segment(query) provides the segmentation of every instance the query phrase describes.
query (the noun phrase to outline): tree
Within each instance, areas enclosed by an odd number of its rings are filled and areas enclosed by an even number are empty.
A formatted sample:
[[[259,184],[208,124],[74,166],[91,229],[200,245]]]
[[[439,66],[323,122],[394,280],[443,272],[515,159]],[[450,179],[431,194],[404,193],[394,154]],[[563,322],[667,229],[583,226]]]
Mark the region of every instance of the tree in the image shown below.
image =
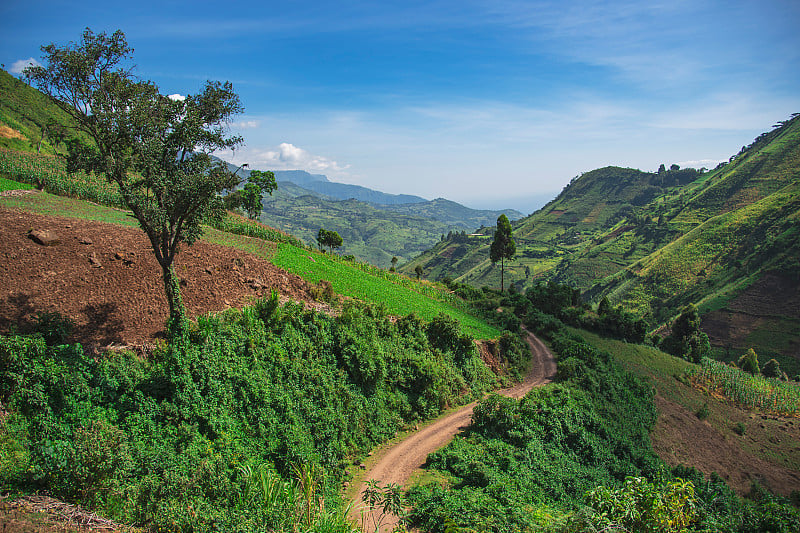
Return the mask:
[[[398,258],[395,256],[394,255],[391,259],[391,265],[392,265],[390,269],[391,272],[395,272],[396,270],[396,265],[398,261]]]
[[[497,221],[497,228],[494,235],[494,240],[491,245],[490,250],[490,259],[492,263],[501,262],[501,292],[503,292],[504,282],[504,262],[506,259],[511,260],[514,256],[516,252],[516,246],[512,236],[512,230],[510,222],[505,214],[501,214]]]
[[[317,238],[320,247],[327,246],[332,254],[334,248],[338,248],[343,245],[343,240],[341,236],[335,231],[330,231],[320,228]]]
[[[738,365],[741,370],[748,372],[752,374],[758,374],[760,371],[757,355],[751,347],[747,352],[740,357],[738,361]]]
[[[160,94],[158,87],[150,81],[139,81],[124,65],[133,52],[120,30],[109,36],[105,33],[94,34],[88,27],[83,33],[81,41],[62,47],[52,44],[42,47],[44,66],[29,67],[25,72],[27,78],[55,100],[56,104],[74,119],[77,129],[84,132],[93,142],[89,145],[73,139],[68,144],[68,170],[103,173],[108,180],[117,184],[122,198],[147,236],[160,267],[169,310],[169,333],[174,336],[182,330],[186,318],[178,281],[172,264],[182,242],[192,245],[202,234],[201,223],[224,215],[224,206],[219,193],[235,188],[239,180],[222,162],[213,162],[210,154],[219,149],[236,149],[243,140],[237,136],[226,136],[225,127],[233,115],[242,111],[242,106],[230,83],[208,82],[199,94],[175,99]]]
[[[418,282],[423,272],[423,268],[420,264],[415,267],[415,271],[417,278]]]
[[[780,364],[776,359],[772,358],[766,363],[764,365],[762,369],[762,374],[766,377],[777,378],[779,379],[783,377],[783,373],[780,368]]]
[[[689,304],[682,309],[680,316],[674,322],[671,329],[671,335],[662,341],[662,347],[665,351],[694,362],[699,363],[702,358],[710,353],[711,349],[708,336],[700,328],[700,316],[694,304]]]

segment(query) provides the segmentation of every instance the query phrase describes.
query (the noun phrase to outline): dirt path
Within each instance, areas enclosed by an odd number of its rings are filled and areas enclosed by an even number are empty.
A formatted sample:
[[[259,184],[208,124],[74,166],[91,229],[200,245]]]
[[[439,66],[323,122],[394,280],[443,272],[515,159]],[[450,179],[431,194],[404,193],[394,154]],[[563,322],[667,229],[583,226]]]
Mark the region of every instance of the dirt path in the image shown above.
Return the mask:
[[[383,486],[389,483],[405,486],[413,472],[422,467],[429,454],[441,448],[451,441],[454,436],[470,424],[473,410],[477,402],[473,402],[435,421],[409,436],[402,441],[382,452],[373,466],[364,474],[363,481],[353,502],[352,514],[361,524],[362,512],[367,512],[362,501],[362,496],[366,486],[366,481],[375,479]],[[533,388],[551,382],[556,374],[556,364],[554,358],[542,341],[529,332],[526,338],[532,353],[531,368],[523,381],[515,386],[497,391],[501,395],[519,399]],[[383,519],[380,531],[385,532],[391,531],[397,523],[397,517],[388,516]],[[368,515],[365,520],[370,526],[377,521]]]

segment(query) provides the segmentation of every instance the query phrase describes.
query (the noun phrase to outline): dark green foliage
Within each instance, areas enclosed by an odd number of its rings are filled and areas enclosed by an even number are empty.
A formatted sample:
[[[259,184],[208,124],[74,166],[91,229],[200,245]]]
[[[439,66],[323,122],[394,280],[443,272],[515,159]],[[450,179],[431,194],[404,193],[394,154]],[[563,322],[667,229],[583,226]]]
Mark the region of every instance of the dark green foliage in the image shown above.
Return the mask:
[[[512,235],[512,230],[510,222],[505,214],[501,214],[497,220],[497,226],[494,235],[494,239],[490,247],[490,259],[492,263],[501,262],[501,282],[500,291],[502,292],[504,287],[503,280],[505,264],[505,260],[512,260],[516,253],[516,245]]]
[[[598,485],[620,483],[629,475],[651,475],[657,470],[658,462],[649,445],[649,431],[656,419],[650,388],[616,366],[609,356],[566,334],[563,324],[552,318],[554,324],[545,324],[553,341],[553,348],[559,355],[559,385],[532,390],[521,402],[493,395],[479,403],[473,414],[473,424],[464,437],[457,437],[448,447],[428,458],[431,466],[448,472],[454,479],[448,491],[432,484],[415,490],[410,494],[415,507],[411,517],[425,528],[441,532],[448,517],[459,526],[481,531],[519,531],[536,526],[536,515],[529,512],[532,506],[556,507],[567,511],[579,507],[585,492]]]
[[[529,288],[525,294],[527,302],[518,307],[518,312],[523,313],[532,323],[543,319],[546,323],[547,318],[539,318],[538,312],[554,316],[568,324],[596,332],[602,335],[635,343],[643,343],[647,333],[647,322],[636,315],[625,311],[620,305],[613,309],[605,296],[600,302],[597,315],[590,313],[587,305],[583,303],[579,290],[563,284],[549,282],[538,284]]]
[[[751,347],[747,352],[740,357],[738,361],[738,365],[742,370],[750,373],[751,374],[758,374],[760,371],[757,355]]]
[[[80,346],[48,346],[40,336],[0,336],[0,402],[11,413],[0,426],[0,449],[17,459],[24,469],[0,459],[0,484],[9,489],[44,490],[122,521],[143,523],[178,531],[255,531],[314,518],[303,513],[321,509],[318,498],[335,499],[346,458],[394,435],[403,423],[433,416],[446,406],[466,400],[464,389],[480,394],[495,382],[471,346],[466,353],[463,336],[452,337],[451,321],[438,320],[433,328],[412,315],[393,322],[380,308],[350,304],[336,318],[304,310],[299,304],[280,305],[276,294],[251,307],[202,318],[147,360],[129,352],[109,352],[98,358],[86,356]],[[253,493],[261,483],[299,493],[280,504],[268,493]],[[301,497],[311,478],[317,480],[311,496]],[[428,330],[436,333],[436,348],[428,341]],[[303,516],[287,523],[286,513]]]
[[[671,334],[662,341],[661,345],[663,350],[676,356],[697,363],[704,357],[709,355],[711,349],[708,337],[700,328],[700,317],[696,308],[692,303],[683,308],[678,318],[673,322]]]
[[[228,194],[223,198],[227,210],[243,209],[247,214],[250,219],[258,219],[263,207],[263,195],[267,194],[271,195],[273,191],[277,189],[274,173],[269,171],[265,172],[254,170],[249,173],[247,180],[249,182],[242,188]]]
[[[761,371],[765,377],[778,378],[783,378],[783,372],[781,371],[779,362],[773,358],[768,361],[764,365]]]
[[[449,352],[453,354],[454,360],[457,364],[461,364],[471,357],[475,355],[475,348],[471,338],[461,333],[459,323],[455,320],[443,314],[441,314],[429,323],[426,329],[426,334],[431,346],[444,352]]]
[[[317,241],[320,247],[327,246],[332,254],[334,248],[338,248],[342,246],[343,240],[341,236],[335,231],[325,230],[324,228],[320,228],[317,237]]]
[[[36,315],[33,326],[33,332],[41,335],[48,345],[64,344],[72,332],[75,326],[74,322],[69,318],[57,312],[41,312]]]

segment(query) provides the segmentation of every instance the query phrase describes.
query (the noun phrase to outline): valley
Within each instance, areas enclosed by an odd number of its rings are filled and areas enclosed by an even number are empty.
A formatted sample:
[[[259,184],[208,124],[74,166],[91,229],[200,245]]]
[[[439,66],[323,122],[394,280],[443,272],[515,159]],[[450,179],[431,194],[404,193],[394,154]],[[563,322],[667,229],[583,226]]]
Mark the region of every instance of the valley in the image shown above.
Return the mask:
[[[69,146],[45,135],[45,125],[73,123],[50,99],[3,72],[0,102],[0,279],[0,521],[28,526],[41,519],[41,493],[63,506],[105,516],[118,531],[284,531],[362,533],[395,525],[433,532],[599,531],[791,531],[800,527],[800,430],[795,405],[744,403],[697,378],[709,357],[728,362],[746,397],[766,398],[772,386],[796,404],[800,318],[800,225],[800,118],[793,115],[714,170],[665,167],[654,173],[617,167],[604,167],[578,176],[547,206],[512,223],[517,258],[501,267],[489,259],[495,219],[511,211],[475,211],[441,198],[434,200],[337,185],[320,174],[278,173],[278,190],[264,197],[259,222],[220,208],[237,170],[183,149],[184,158],[153,159],[145,141],[128,145],[127,170],[72,158],[101,137],[73,137]],[[205,213],[180,219],[196,229],[175,241],[175,263],[164,271],[152,227],[172,227],[167,208],[209,193]],[[341,254],[318,250],[313,241],[320,227],[339,232],[345,241]],[[496,290],[502,275],[512,283],[509,291]],[[754,348],[758,362],[740,357]],[[170,117],[184,127],[185,112]]]

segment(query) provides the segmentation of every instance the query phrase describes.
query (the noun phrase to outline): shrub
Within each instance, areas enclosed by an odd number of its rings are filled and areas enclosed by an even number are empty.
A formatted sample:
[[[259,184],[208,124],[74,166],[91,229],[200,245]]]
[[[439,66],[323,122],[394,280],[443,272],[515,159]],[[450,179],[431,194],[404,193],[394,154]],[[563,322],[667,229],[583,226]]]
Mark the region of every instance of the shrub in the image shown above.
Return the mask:
[[[757,355],[751,347],[746,353],[739,358],[738,363],[738,367],[742,370],[754,375],[760,372],[758,360]]]
[[[47,345],[51,346],[65,343],[74,329],[74,322],[68,317],[63,316],[58,312],[41,312],[36,315],[33,327],[33,332],[40,334],[45,341]]]
[[[776,359],[772,358],[766,363],[764,365],[761,371],[764,376],[772,378],[780,378],[783,376],[783,372],[781,371],[779,363]]]

